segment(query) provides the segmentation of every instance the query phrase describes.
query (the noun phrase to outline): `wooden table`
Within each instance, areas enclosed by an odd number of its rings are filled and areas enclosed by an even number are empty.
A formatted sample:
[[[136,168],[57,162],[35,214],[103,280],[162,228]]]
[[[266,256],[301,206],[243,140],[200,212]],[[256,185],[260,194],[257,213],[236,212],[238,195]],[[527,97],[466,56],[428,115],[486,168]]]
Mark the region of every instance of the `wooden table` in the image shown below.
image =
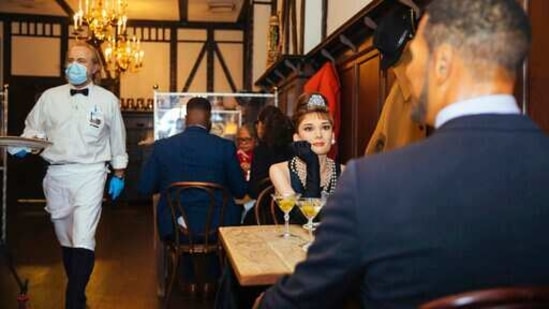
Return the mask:
[[[225,250],[239,282],[241,286],[264,285],[274,284],[282,275],[293,273],[296,264],[305,259],[306,253],[301,247],[309,238],[308,232],[300,226],[294,225],[290,226],[290,232],[298,237],[291,237],[286,239],[279,236],[283,231],[284,225],[262,225],[259,226],[220,227],[219,230],[221,240]]]

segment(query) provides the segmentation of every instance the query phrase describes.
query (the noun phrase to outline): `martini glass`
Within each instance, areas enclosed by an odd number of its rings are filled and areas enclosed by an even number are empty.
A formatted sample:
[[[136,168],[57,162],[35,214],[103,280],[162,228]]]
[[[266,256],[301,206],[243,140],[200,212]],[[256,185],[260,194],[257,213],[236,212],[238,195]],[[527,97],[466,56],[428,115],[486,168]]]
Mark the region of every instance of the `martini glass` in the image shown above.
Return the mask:
[[[322,208],[325,202],[322,198],[300,198],[297,202],[298,207],[302,213],[308,220],[308,224],[312,227],[312,221],[318,214]],[[302,246],[303,250],[307,250],[312,243],[313,239],[313,229],[309,227],[309,241]]]
[[[311,230],[314,231],[320,224],[320,222],[314,222],[311,220],[304,224],[303,223],[303,228],[307,230]],[[320,198],[322,205],[324,205],[330,195],[330,193],[323,191],[321,193],[321,198]]]
[[[295,193],[283,194],[277,194],[279,193],[271,195],[277,204],[280,209],[284,212],[284,216],[285,228],[284,233],[279,236],[286,238],[291,236],[289,229],[289,221],[290,215],[289,215],[291,211],[295,205],[297,199],[299,199],[300,195]]]

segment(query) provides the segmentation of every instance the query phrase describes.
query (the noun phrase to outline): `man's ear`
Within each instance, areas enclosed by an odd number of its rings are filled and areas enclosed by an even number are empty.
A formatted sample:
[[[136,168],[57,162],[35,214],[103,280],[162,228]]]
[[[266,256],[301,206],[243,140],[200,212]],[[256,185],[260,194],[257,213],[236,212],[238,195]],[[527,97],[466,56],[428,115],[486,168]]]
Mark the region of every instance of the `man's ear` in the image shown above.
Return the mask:
[[[93,63],[91,69],[91,74],[92,76],[96,74],[100,67],[99,64],[95,63]]]
[[[294,142],[299,141],[301,141],[302,140],[297,133],[294,133],[293,136],[293,140]]]
[[[455,54],[454,48],[448,44],[441,44],[433,53],[434,76],[434,80],[438,85],[445,83],[451,75],[453,67],[454,62]]]

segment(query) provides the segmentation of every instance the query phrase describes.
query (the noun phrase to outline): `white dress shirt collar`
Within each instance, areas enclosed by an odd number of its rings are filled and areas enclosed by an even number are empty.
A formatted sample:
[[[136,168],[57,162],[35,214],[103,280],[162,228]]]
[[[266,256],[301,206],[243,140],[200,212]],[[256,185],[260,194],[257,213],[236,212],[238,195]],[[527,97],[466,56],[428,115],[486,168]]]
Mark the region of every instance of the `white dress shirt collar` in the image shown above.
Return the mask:
[[[440,110],[435,119],[435,128],[438,128],[447,122],[453,119],[464,116],[484,114],[520,114],[520,110],[517,105],[515,98],[510,95],[488,95],[457,102],[449,105]]]

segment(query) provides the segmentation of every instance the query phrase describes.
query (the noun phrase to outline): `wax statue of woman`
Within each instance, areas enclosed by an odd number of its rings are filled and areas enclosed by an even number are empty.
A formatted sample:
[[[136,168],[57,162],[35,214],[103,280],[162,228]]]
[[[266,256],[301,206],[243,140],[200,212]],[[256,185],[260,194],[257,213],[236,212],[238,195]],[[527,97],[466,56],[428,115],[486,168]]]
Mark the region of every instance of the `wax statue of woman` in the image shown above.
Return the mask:
[[[321,197],[321,192],[332,194],[337,184],[337,180],[344,167],[326,156],[334,142],[333,121],[328,111],[326,99],[319,93],[304,93],[298,99],[293,117],[295,132],[293,136],[294,143],[292,145],[296,155],[288,161],[275,164],[270,167],[269,174],[276,191],[281,194],[294,193],[300,193],[302,197]],[[291,215],[291,222],[305,222],[305,218],[295,208]]]

